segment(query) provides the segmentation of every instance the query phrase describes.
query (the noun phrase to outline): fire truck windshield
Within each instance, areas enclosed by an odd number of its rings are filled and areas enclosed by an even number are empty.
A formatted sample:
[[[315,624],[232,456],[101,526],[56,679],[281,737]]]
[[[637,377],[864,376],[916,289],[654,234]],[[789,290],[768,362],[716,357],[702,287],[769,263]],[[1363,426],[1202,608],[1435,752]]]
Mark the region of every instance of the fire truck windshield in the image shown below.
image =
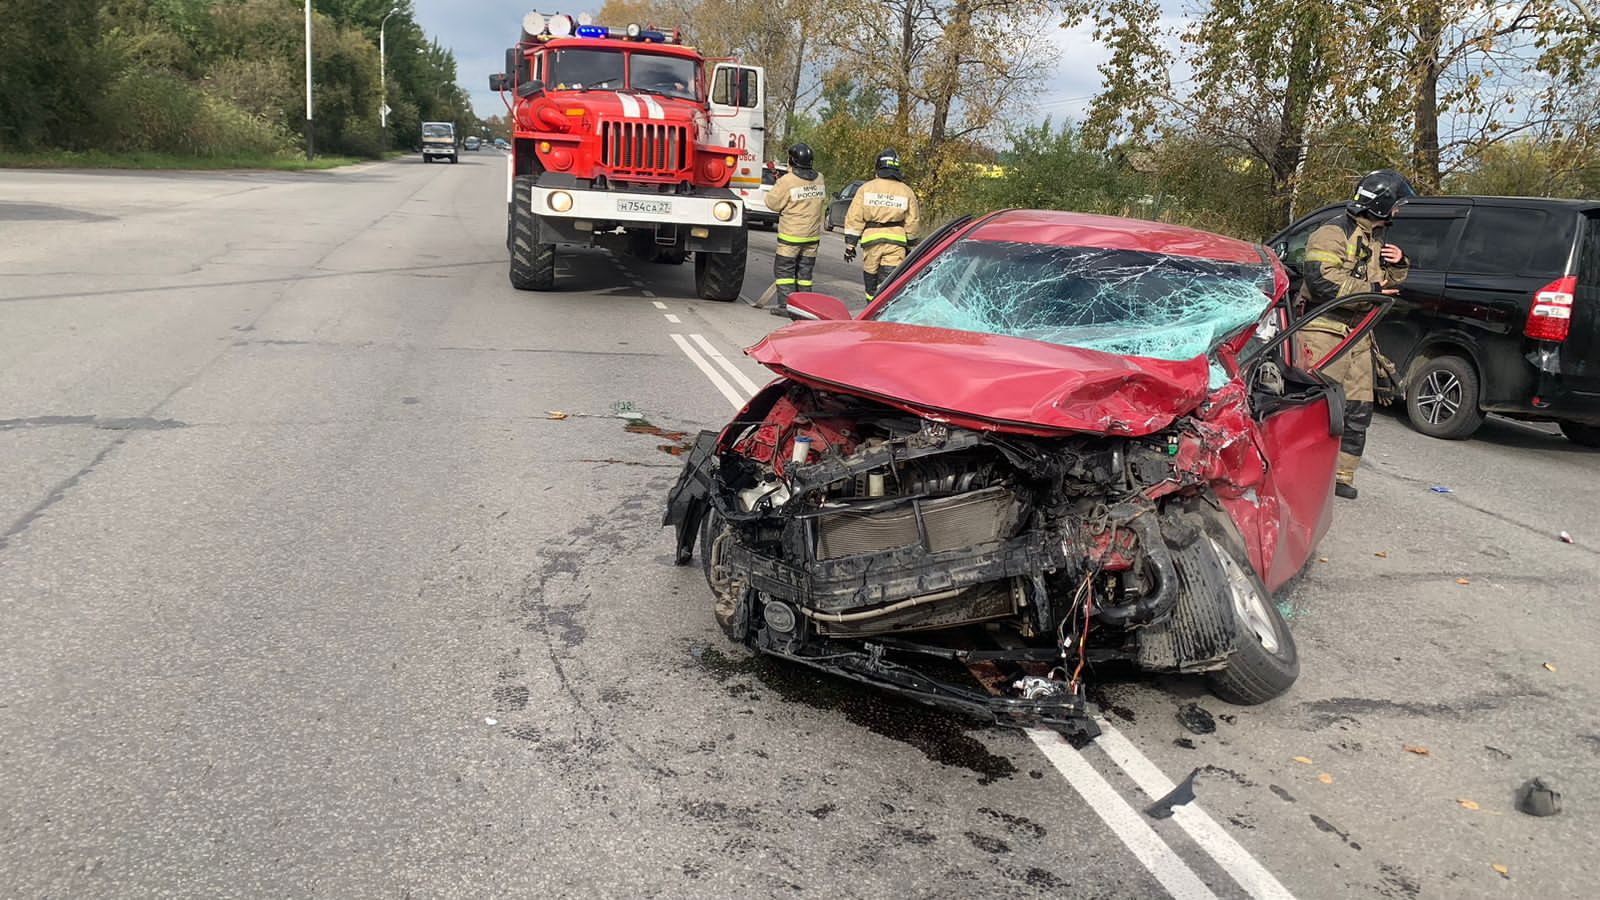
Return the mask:
[[[562,49],[553,52],[550,64],[551,77],[546,82],[557,90],[624,89],[698,101],[698,63],[694,60],[636,52],[626,54],[618,50],[580,49]],[[627,76],[627,65],[631,65],[631,80]]]

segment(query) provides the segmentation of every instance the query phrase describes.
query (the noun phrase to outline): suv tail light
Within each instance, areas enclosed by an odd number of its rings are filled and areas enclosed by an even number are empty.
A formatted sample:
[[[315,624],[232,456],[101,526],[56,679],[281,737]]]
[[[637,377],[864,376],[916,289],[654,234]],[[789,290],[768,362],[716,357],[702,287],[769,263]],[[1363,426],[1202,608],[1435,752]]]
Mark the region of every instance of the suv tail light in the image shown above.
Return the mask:
[[[1525,326],[1525,334],[1530,339],[1559,342],[1564,341],[1568,335],[1576,285],[1576,275],[1568,275],[1549,283],[1537,292]]]

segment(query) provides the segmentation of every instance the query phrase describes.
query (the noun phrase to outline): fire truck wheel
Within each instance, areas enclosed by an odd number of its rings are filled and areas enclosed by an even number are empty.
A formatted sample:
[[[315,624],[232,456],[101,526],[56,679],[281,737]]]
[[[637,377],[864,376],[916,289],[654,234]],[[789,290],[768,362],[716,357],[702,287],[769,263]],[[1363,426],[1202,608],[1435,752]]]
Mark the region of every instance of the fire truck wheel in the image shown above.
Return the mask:
[[[520,176],[515,179],[511,218],[511,240],[509,278],[513,287],[519,290],[547,291],[555,287],[556,245],[536,243],[538,219],[531,209],[531,189],[535,180],[532,176]]]
[[[745,278],[747,249],[747,234],[744,227],[733,229],[733,247],[729,252],[721,253],[696,252],[694,266],[697,295],[704,299],[728,302],[737,300]]]

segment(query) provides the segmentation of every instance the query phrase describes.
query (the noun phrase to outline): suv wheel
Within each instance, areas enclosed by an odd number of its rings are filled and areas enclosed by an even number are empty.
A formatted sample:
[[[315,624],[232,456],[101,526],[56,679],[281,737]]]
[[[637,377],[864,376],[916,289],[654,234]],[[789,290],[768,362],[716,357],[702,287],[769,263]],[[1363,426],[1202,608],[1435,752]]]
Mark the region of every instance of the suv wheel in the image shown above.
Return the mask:
[[[1600,448],[1600,426],[1571,422],[1560,422],[1559,427],[1563,434],[1572,442],[1585,447]]]
[[[1480,394],[1478,376],[1470,361],[1458,356],[1446,355],[1416,360],[1406,378],[1406,407],[1409,420],[1418,431],[1431,437],[1454,440],[1465,439],[1475,432],[1485,420],[1478,403]]]

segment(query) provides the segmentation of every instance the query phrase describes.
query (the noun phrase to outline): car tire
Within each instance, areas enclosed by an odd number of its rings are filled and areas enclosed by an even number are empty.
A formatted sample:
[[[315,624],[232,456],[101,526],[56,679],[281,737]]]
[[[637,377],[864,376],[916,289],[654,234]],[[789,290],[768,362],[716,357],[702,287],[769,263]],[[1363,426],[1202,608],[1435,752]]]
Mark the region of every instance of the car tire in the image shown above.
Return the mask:
[[[553,290],[555,283],[556,248],[554,244],[537,243],[538,220],[531,208],[531,189],[535,180],[533,176],[518,176],[514,182],[514,192],[511,213],[511,238],[509,276],[511,285],[518,290],[544,291]]]
[[[1483,423],[1485,416],[1479,406],[1480,384],[1478,374],[1469,360],[1454,354],[1419,359],[1412,364],[1406,378],[1406,408],[1408,419],[1416,430],[1427,436],[1449,440],[1460,440],[1470,437]]]
[[[700,534],[700,552],[702,568],[713,597],[713,616],[719,627],[732,642],[743,643],[748,633],[749,602],[746,595],[748,588],[723,580],[716,569],[718,559],[717,542],[727,531],[724,520],[713,507],[707,510],[702,518]]]
[[[1559,427],[1563,434],[1572,442],[1581,446],[1593,448],[1600,448],[1600,426],[1573,422],[1559,422]]]
[[[834,231],[835,226],[831,217],[831,213],[825,213],[824,229],[829,232]]]
[[[1203,617],[1221,624],[1231,617],[1234,627],[1233,650],[1220,667],[1206,674],[1211,691],[1222,700],[1239,705],[1260,705],[1285,693],[1297,681],[1300,666],[1298,652],[1292,633],[1265,586],[1252,567],[1237,528],[1225,513],[1208,505],[1196,505],[1192,515],[1183,517],[1198,532],[1173,559],[1180,567],[1180,581],[1188,590],[1209,592],[1216,600],[1213,613]],[[1185,643],[1194,643],[1198,634]]]
[[[733,249],[723,253],[695,252],[694,272],[697,295],[702,299],[726,302],[737,300],[745,278],[748,243],[747,231],[743,228],[736,228],[732,231]]]

